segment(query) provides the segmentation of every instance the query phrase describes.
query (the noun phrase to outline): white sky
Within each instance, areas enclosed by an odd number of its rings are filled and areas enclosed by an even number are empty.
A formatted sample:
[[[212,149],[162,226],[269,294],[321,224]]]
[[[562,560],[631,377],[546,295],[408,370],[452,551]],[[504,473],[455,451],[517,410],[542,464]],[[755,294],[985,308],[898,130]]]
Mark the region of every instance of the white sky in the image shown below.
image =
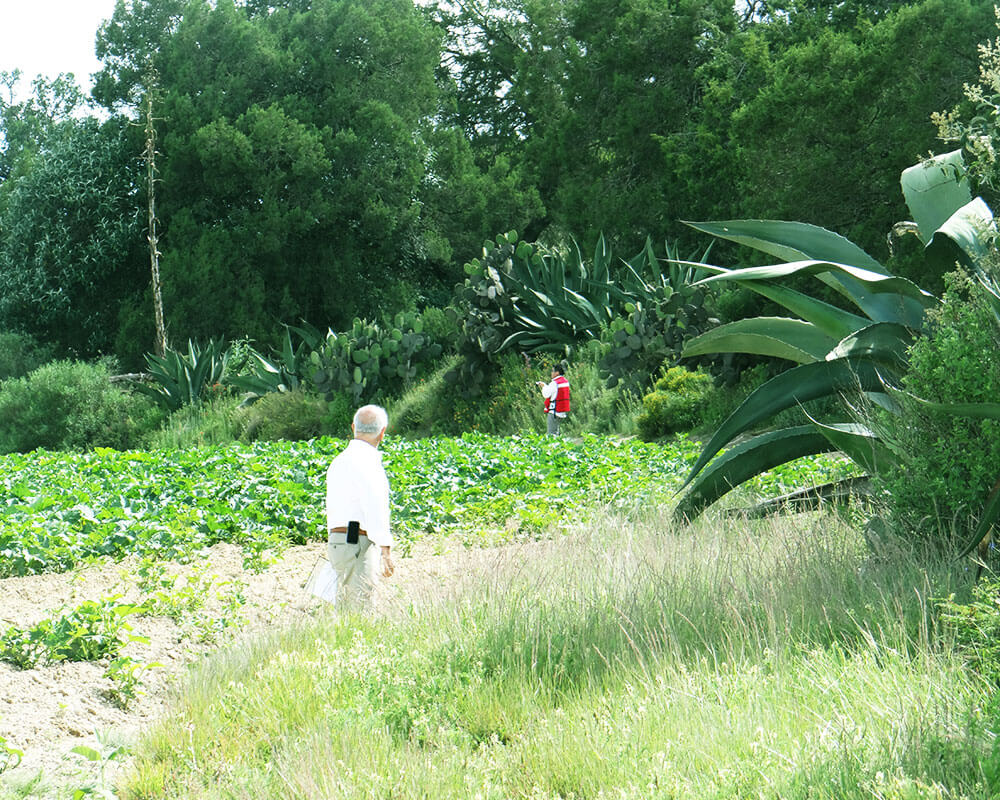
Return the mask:
[[[101,67],[94,53],[95,37],[99,24],[113,14],[115,0],[0,0],[0,71],[11,71],[17,67],[23,74],[18,89],[22,97],[29,92],[31,80],[39,73],[51,78],[62,72],[73,72],[77,82],[86,93],[91,87],[90,75]]]

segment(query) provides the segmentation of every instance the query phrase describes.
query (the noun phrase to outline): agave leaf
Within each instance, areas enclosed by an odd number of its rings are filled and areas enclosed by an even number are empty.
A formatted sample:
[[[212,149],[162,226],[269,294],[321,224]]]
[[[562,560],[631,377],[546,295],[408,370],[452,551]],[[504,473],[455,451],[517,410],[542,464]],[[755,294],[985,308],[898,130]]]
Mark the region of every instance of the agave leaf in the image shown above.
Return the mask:
[[[926,248],[927,255],[943,267],[948,268],[956,262],[973,267],[981,263],[990,251],[991,243],[996,232],[996,224],[992,211],[982,198],[978,197],[954,212],[934,233]]]
[[[1000,491],[993,490],[983,509],[979,522],[975,530],[960,552],[958,557],[962,558],[970,554],[987,535],[1000,518]]]
[[[886,269],[876,260],[855,244],[843,237],[823,228],[805,223],[776,220],[729,220],[706,222],[684,222],[689,226],[714,236],[745,245],[786,261],[809,260],[820,260],[855,266],[886,275]]]
[[[701,473],[678,504],[675,513],[683,517],[692,518],[738,485],[774,467],[800,457],[836,450],[835,445],[812,425],[803,425],[765,433],[737,445],[723,454]]]
[[[796,512],[815,510],[825,503],[841,503],[853,497],[871,493],[869,476],[860,476],[796,490],[784,495],[763,501],[748,509],[738,509],[733,512],[747,517],[754,518],[785,511]]]
[[[1000,403],[940,403],[925,400],[914,395],[897,389],[896,392],[905,394],[928,410],[944,412],[952,415],[965,416],[981,419],[1000,419]]]
[[[898,466],[898,460],[889,448],[867,427],[856,423],[847,423],[825,424],[809,417],[819,432],[827,438],[836,449],[843,453],[870,474]]]
[[[734,270],[707,278],[699,282],[705,284],[720,280],[744,281],[775,280],[797,275],[816,275],[832,284],[860,308],[870,318],[877,322],[896,322],[915,328],[922,327],[924,310],[936,304],[937,299],[906,279],[853,266],[825,261],[806,260],[773,265]]]
[[[689,484],[717,453],[736,437],[785,409],[804,402],[837,393],[856,390],[876,391],[882,388],[883,383],[874,365],[863,360],[839,359],[800,365],[789,369],[773,378],[751,393],[737,409],[723,422],[703,449],[683,485]]]
[[[951,217],[956,210],[969,203],[972,199],[961,151],[956,150],[949,153],[938,155],[902,171],[900,182],[904,197],[918,229],[921,240],[927,245],[936,231]]]
[[[852,313],[793,289],[767,282],[752,281],[746,284],[746,287],[768,298],[816,326],[819,330],[838,341],[854,332],[871,324],[870,319]]]
[[[905,367],[907,350],[913,341],[913,332],[907,327],[897,323],[881,322],[862,329],[841,340],[826,356],[827,360],[842,358],[866,358],[894,369]]]
[[[691,339],[682,351],[684,357],[727,352],[741,352],[786,359],[801,363],[825,360],[827,353],[838,344],[836,340],[824,333],[812,323],[796,319],[775,317],[760,317],[737,321],[719,326]]]

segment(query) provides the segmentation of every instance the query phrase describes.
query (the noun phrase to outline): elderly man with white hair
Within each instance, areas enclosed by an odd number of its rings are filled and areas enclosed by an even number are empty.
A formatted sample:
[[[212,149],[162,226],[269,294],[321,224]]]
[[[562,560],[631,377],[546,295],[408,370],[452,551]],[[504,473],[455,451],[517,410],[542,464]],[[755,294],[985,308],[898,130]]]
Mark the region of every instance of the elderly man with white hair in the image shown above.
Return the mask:
[[[328,535],[327,553],[338,579],[337,600],[361,611],[370,606],[373,591],[380,577],[390,577],[394,569],[390,551],[394,541],[390,531],[389,484],[382,463],[382,455],[378,449],[384,437],[388,423],[387,411],[377,405],[366,405],[356,411],[352,425],[353,438],[342,452],[334,458],[327,472],[326,512]]]

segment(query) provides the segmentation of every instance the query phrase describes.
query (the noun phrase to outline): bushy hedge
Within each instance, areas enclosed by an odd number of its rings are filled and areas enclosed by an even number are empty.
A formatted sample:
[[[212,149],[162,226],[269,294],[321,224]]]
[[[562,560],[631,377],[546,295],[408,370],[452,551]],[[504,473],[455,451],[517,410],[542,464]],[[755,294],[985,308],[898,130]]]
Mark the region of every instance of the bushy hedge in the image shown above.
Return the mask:
[[[146,436],[161,423],[163,415],[152,400],[110,383],[111,365],[107,360],[95,363],[61,360],[43,365],[22,378],[4,382],[0,391],[0,453],[25,452],[39,448],[58,450],[84,450],[99,446],[125,450],[141,447]]]
[[[699,371],[691,371],[679,366],[668,369],[655,383],[653,391],[642,398],[644,411],[638,418],[639,431],[645,439],[650,439],[681,431],[691,430],[702,421],[704,409],[714,391],[713,380],[709,375]]]
[[[876,421],[901,461],[901,469],[882,472],[876,477],[888,504],[888,520],[898,532],[935,539],[940,531],[961,535],[974,530],[980,513],[1000,474],[1000,422],[930,410],[916,398],[939,403],[996,403],[1000,397],[1000,326],[983,287],[961,272],[946,276],[946,290],[940,307],[930,312],[928,332],[914,343],[910,352],[910,366],[902,384],[907,393],[897,397],[903,408],[900,415],[876,414]]]

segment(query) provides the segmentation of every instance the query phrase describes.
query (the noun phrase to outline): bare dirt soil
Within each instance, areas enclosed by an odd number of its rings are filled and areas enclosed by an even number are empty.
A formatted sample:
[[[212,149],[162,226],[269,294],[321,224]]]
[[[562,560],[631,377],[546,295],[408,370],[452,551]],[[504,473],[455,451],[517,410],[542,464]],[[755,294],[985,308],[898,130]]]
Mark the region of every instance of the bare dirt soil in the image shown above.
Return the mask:
[[[0,661],[0,736],[25,754],[20,765],[3,773],[0,783],[12,787],[37,780],[36,796],[83,784],[95,777],[97,766],[70,751],[81,744],[104,753],[119,745],[128,745],[166,709],[174,688],[190,664],[210,651],[256,631],[288,625],[331,611],[331,607],[308,594],[302,587],[325,547],[319,543],[288,549],[278,561],[258,575],[244,569],[241,549],[220,543],[190,565],[169,564],[167,574],[159,577],[169,597],[182,598],[197,594],[206,605],[190,614],[128,616],[133,634],[147,638],[149,643],[129,642],[120,653],[145,664],[161,664],[142,675],[143,693],[121,709],[106,695],[113,683],[104,675],[109,661],[64,663],[20,670]],[[0,631],[12,625],[23,628],[88,601],[114,597],[114,604],[138,602],[150,596],[138,563],[128,560],[88,566],[70,573],[41,575],[0,580]],[[505,548],[490,550],[457,549],[441,555],[419,546],[409,558],[396,559],[396,574],[379,588],[378,613],[392,613],[455,589],[459,579],[492,573]],[[120,770],[122,761],[108,767]]]

